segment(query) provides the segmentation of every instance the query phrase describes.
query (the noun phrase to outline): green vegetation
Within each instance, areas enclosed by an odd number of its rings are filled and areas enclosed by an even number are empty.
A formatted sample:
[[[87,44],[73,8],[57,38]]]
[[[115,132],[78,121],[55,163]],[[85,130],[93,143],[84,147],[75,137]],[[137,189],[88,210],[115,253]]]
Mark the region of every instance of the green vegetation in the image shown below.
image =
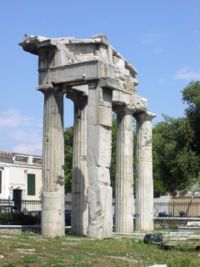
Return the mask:
[[[65,129],[64,138],[65,148],[64,146],[65,160],[65,164],[64,168],[65,172],[65,188],[66,192],[71,192],[72,173],[72,169],[73,151],[73,127],[70,127]]]
[[[116,148],[117,132],[117,120],[116,116],[113,116],[112,123],[112,152],[111,161],[110,172],[111,184],[113,188],[113,194],[115,191],[115,184],[116,168]]]
[[[182,92],[182,97],[187,106],[185,110],[185,117],[175,119],[165,115],[164,117],[164,121],[157,124],[153,130],[153,146],[154,180],[154,187],[155,195],[161,194],[164,192],[169,192],[176,195],[176,191],[180,191],[185,192],[192,185],[199,183],[200,175],[200,123],[200,82],[191,82]]]
[[[200,118],[200,83],[199,81],[197,82],[193,82],[188,85],[183,91],[183,96],[182,98],[184,102],[188,105],[185,111],[187,119],[188,119],[192,132],[193,143],[192,144],[192,149],[198,153],[199,156],[200,154],[200,122],[199,124]]]
[[[177,190],[182,191],[186,190],[193,184],[197,182],[198,173],[200,168],[199,167],[199,157],[196,152],[192,150],[192,146],[193,142],[192,137],[192,132],[190,128],[188,120],[185,118],[175,119],[165,116],[165,121],[158,124],[153,130],[153,154],[154,174],[155,190],[163,193],[163,191],[168,192],[175,194]]]
[[[152,245],[147,245],[140,241],[129,238],[122,238],[102,240],[93,240],[82,237],[70,236],[71,235],[61,238],[44,238],[38,235],[28,234],[16,235],[15,234],[5,234],[0,234],[0,266],[5,267],[55,267],[90,267],[99,266],[110,267],[114,266],[118,267],[129,266],[136,266],[141,267],[156,264],[167,264],[168,267],[190,267],[200,266],[200,261],[199,252],[192,250],[187,251],[177,250],[163,250],[159,247]]]

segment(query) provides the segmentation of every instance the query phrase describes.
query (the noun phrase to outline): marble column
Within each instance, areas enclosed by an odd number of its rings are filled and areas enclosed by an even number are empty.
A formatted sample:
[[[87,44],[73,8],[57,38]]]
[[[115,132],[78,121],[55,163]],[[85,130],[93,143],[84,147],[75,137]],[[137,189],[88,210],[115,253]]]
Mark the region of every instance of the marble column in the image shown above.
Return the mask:
[[[88,213],[87,194],[88,186],[87,163],[87,98],[76,92],[74,99],[74,125],[73,148],[73,160],[72,183],[72,231],[77,234],[87,235],[88,223]]]
[[[116,232],[123,233],[129,233],[133,232],[133,212],[134,207],[133,186],[133,119],[132,112],[126,108],[122,110],[117,112],[117,136],[116,171],[116,176],[115,199],[115,220]]]
[[[45,236],[49,236],[53,237],[58,236],[63,236],[65,233],[64,210],[64,144],[63,121],[63,96],[62,92],[57,91],[56,88],[50,88],[43,91],[44,95],[44,108],[43,141],[43,181],[42,204],[42,234]]]
[[[135,116],[137,121],[137,168],[136,191],[136,230],[141,231],[151,231],[154,229],[153,222],[153,184],[152,161],[152,124],[151,122],[155,115],[151,113],[140,113]]]
[[[89,184],[88,191],[88,209],[89,215],[88,236],[96,238],[108,238],[112,236],[112,190],[110,182],[111,145],[112,109],[112,91],[106,88],[102,88],[98,83],[94,82],[89,84],[88,97],[88,114],[87,118],[88,122],[87,133],[87,160]]]

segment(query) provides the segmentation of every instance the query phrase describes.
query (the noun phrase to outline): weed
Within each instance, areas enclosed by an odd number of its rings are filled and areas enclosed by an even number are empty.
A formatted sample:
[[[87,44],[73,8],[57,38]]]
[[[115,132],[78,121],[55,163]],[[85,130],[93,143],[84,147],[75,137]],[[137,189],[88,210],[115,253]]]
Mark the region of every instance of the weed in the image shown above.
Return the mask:
[[[15,267],[17,266],[13,263],[6,263],[2,266],[5,267]]]
[[[22,263],[33,263],[37,261],[37,256],[35,255],[26,255],[22,257]]]

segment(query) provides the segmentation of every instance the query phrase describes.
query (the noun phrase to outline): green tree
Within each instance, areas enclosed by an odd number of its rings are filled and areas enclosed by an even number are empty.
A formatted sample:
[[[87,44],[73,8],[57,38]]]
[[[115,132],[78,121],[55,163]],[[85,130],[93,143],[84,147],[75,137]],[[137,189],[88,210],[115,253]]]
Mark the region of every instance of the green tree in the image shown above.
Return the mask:
[[[193,150],[197,152],[200,157],[200,81],[196,81],[198,82],[192,82],[185,88],[184,89],[182,93],[183,95],[182,100],[188,105],[185,111],[186,117],[188,118],[189,122],[192,132],[192,137],[193,141],[191,145]]]
[[[116,148],[117,132],[117,122],[116,115],[113,115],[112,122],[112,147],[111,162],[110,171],[111,185],[113,188],[113,195],[115,192],[115,185],[116,169]]]
[[[153,154],[154,174],[155,194],[157,195],[164,192],[169,192],[174,194],[178,191],[186,191],[190,186],[196,182],[198,178],[199,166],[199,158],[196,153],[192,150],[191,146],[193,142],[193,136],[188,119],[184,118],[174,119],[164,115],[164,121],[156,125],[153,130]]]
[[[188,105],[185,110],[185,118],[173,119],[166,116],[164,118],[164,122],[159,123],[153,130],[153,147],[154,169],[154,182],[156,195],[165,191],[173,194],[177,191],[184,191],[193,184],[199,183],[200,177],[200,111],[200,82],[191,82],[182,92],[182,96],[183,102]]]
[[[65,191],[67,192],[71,192],[72,178],[72,169],[73,151],[73,127],[68,127],[70,128],[66,128],[64,134],[64,140],[65,148],[64,146],[65,160],[64,170],[65,172]]]

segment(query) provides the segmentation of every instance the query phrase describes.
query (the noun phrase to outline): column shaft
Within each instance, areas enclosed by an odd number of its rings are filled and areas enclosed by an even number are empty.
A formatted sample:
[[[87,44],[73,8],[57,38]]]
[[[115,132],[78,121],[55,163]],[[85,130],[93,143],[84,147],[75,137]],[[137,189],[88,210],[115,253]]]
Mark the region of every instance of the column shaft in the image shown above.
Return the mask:
[[[64,145],[63,122],[63,94],[54,90],[56,89],[50,89],[44,92],[44,118],[43,141],[43,193],[42,198],[43,202],[42,215],[42,234],[46,236],[61,236],[65,234],[64,211]]]
[[[136,116],[137,122],[137,169],[136,192],[136,230],[141,231],[149,231],[153,230],[153,185],[152,162],[152,125],[151,121],[155,115],[148,113],[143,113]]]
[[[115,202],[115,218],[116,232],[125,233],[129,233],[133,232],[133,209],[134,205],[133,190],[133,132],[132,127],[133,121],[132,114],[126,111],[118,113],[117,119],[117,151],[116,174],[116,179]]]
[[[87,156],[86,158],[87,152],[87,98],[80,96],[76,102],[75,100],[74,117],[74,128],[73,151],[73,161],[72,184],[72,231],[77,234],[87,235],[88,221],[88,216],[87,193],[88,187],[87,164]]]
[[[87,155],[88,177],[89,181],[88,196],[89,218],[88,235],[97,238],[104,238],[112,236],[112,189],[110,185],[110,174],[111,152],[111,142],[112,110],[112,91],[106,88],[102,88],[94,83],[89,85],[88,104],[88,125],[87,134],[88,144]]]

